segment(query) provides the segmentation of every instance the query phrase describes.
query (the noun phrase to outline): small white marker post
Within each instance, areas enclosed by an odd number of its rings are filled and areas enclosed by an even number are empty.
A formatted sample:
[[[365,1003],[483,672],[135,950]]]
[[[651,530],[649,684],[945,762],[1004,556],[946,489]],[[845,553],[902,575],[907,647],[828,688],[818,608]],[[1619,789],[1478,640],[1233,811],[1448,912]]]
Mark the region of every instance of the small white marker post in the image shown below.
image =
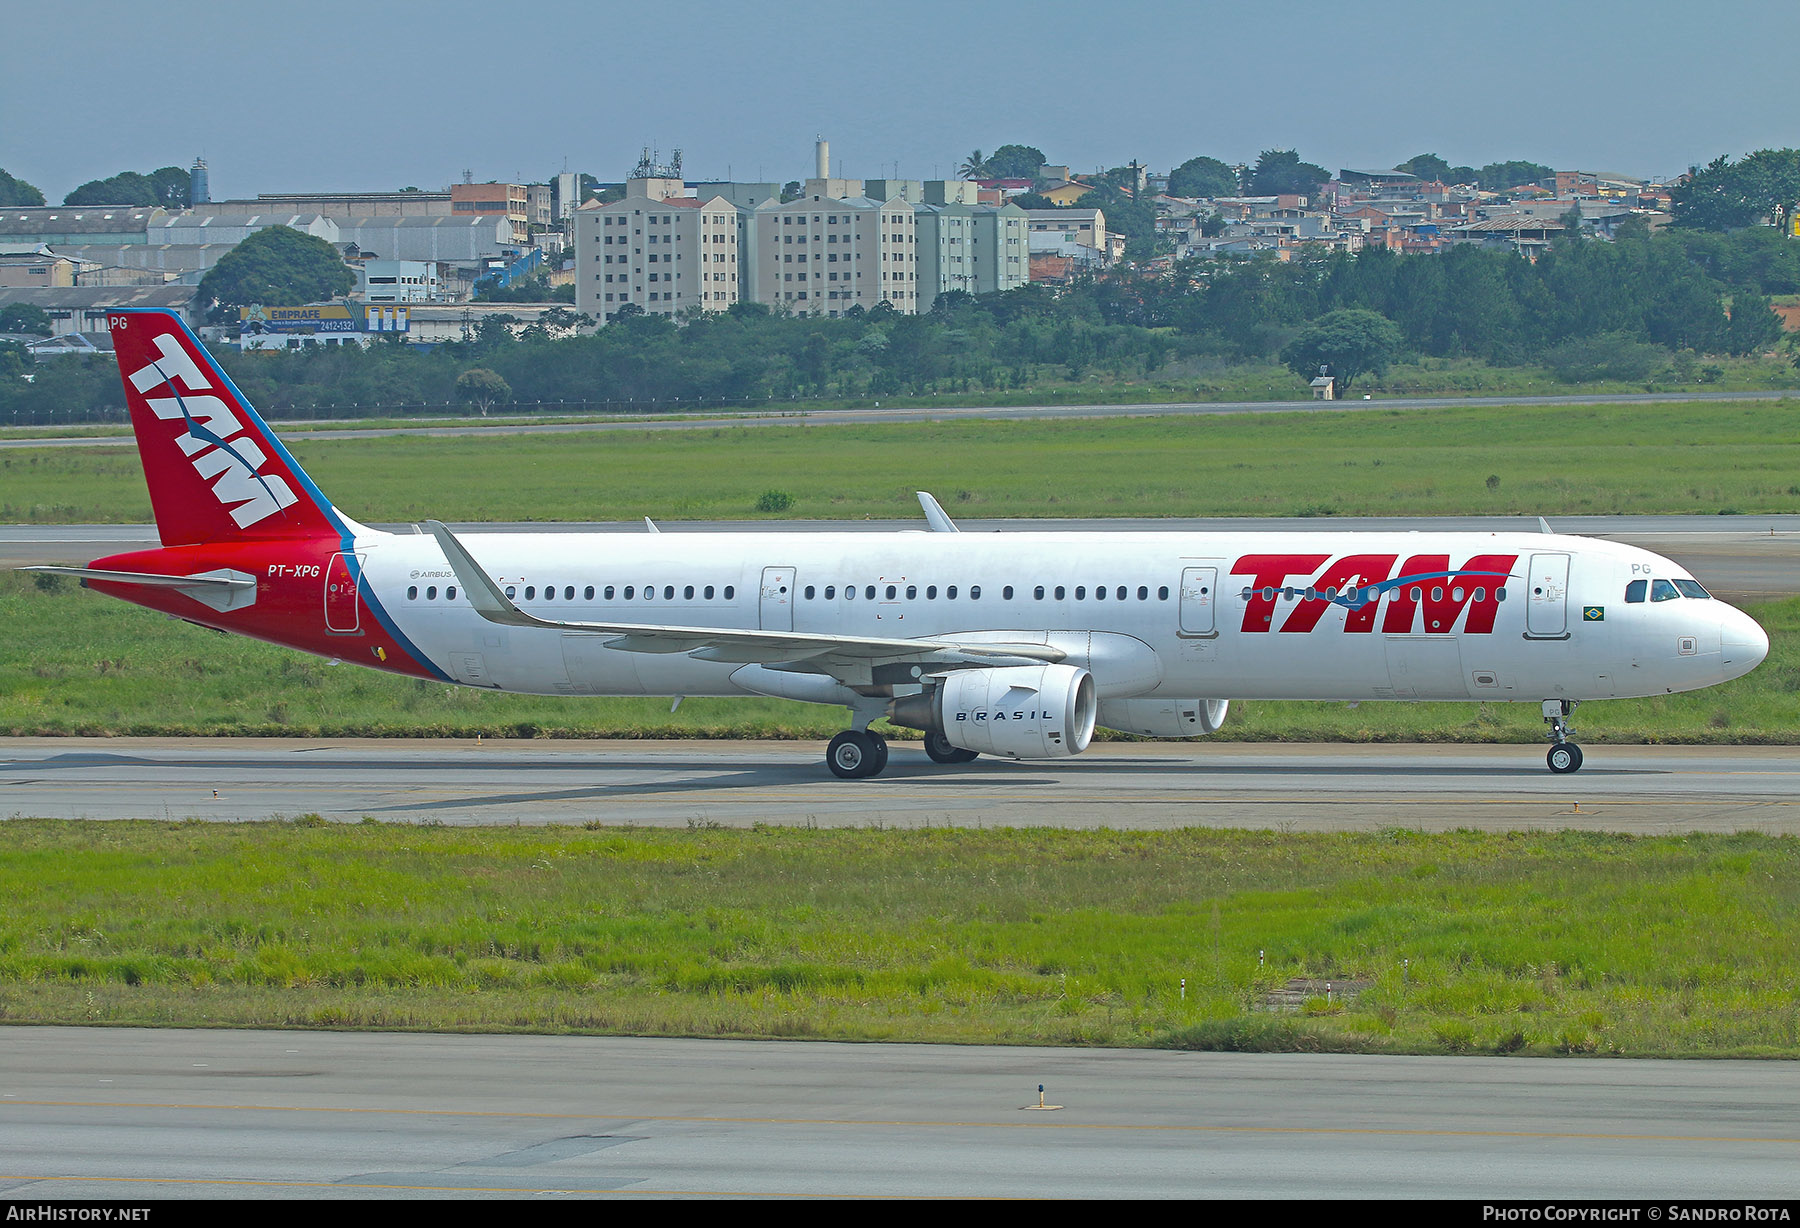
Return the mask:
[[[1265,953],[1263,949],[1259,949],[1258,958],[1258,964],[1260,970],[1264,965],[1264,957]]]
[[[1186,978],[1182,977],[1180,980],[1180,999],[1185,1002],[1185,994]]]
[[[1328,1006],[1332,1003],[1333,989],[1332,983],[1328,981],[1326,984]]]

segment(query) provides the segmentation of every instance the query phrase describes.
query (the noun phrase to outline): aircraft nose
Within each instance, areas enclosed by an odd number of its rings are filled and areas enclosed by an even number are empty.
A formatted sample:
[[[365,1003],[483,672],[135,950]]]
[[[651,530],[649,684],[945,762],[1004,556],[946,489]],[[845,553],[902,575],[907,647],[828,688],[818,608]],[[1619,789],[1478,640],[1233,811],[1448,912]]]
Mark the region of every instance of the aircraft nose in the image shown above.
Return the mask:
[[[1751,671],[1766,658],[1769,648],[1769,639],[1763,628],[1750,616],[1733,608],[1729,613],[1721,629],[1721,663],[1729,677],[1739,677]]]

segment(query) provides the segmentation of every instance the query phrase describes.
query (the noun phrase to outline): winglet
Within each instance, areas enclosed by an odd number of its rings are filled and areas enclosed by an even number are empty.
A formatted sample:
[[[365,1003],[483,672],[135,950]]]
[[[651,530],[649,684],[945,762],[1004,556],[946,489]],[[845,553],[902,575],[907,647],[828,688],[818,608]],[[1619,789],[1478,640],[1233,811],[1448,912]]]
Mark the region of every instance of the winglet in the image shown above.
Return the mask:
[[[488,621],[515,626],[536,626],[540,621],[520,611],[493,581],[443,523],[435,520],[426,520],[425,527],[437,540],[472,606]]]
[[[924,490],[916,493],[926,519],[932,532],[941,533],[956,533],[961,532],[932,494]]]
[[[1549,535],[1553,534],[1553,531],[1549,525],[1546,518],[1539,516],[1538,521],[1542,533]]]
[[[652,534],[660,534],[661,530],[656,526],[650,517],[645,516],[644,521],[647,531]]]

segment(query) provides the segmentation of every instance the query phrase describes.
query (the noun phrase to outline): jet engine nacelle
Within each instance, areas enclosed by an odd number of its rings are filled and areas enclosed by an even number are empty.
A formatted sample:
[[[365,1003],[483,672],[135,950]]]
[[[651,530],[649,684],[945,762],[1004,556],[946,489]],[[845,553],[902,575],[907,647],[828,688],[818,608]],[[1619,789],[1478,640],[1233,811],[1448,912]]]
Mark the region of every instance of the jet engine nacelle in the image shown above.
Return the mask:
[[[1167,699],[1150,697],[1103,701],[1099,706],[1097,723],[1106,728],[1155,738],[1182,738],[1206,735],[1216,732],[1225,720],[1230,701],[1219,699]]]
[[[1055,758],[1077,755],[1088,747],[1096,724],[1097,706],[1095,684],[1087,670],[1063,664],[959,670],[949,674],[929,693],[898,698],[889,706],[889,719],[900,725],[940,733],[957,748],[1017,759]]]

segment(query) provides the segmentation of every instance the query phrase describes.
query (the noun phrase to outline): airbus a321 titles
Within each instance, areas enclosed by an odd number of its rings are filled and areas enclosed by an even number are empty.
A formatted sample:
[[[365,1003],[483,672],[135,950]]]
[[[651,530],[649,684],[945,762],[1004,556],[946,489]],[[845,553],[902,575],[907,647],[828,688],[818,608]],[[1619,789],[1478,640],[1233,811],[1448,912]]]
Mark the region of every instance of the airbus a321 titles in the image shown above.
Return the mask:
[[[1211,734],[1224,722],[1230,698],[1538,703],[1548,726],[1550,771],[1576,772],[1583,761],[1568,720],[1581,701],[1692,691],[1744,675],[1765,658],[1769,640],[1754,619],[1711,596],[1679,565],[1633,546],[1547,532],[1018,532],[966,535],[924,494],[929,533],[455,533],[436,520],[400,533],[373,530],[349,518],[314,484],[177,315],[121,310],[109,322],[162,546],[45,570],[80,577],[88,587],[201,625],[406,676],[493,690],[568,696],[774,696],[846,708],[850,727],[829,742],[826,764],[839,778],[873,777],[885,768],[889,746],[869,725],[879,718],[923,732],[925,754],[945,765],[987,754],[1018,760],[1069,757],[1086,750],[1097,726],[1165,739]]]

